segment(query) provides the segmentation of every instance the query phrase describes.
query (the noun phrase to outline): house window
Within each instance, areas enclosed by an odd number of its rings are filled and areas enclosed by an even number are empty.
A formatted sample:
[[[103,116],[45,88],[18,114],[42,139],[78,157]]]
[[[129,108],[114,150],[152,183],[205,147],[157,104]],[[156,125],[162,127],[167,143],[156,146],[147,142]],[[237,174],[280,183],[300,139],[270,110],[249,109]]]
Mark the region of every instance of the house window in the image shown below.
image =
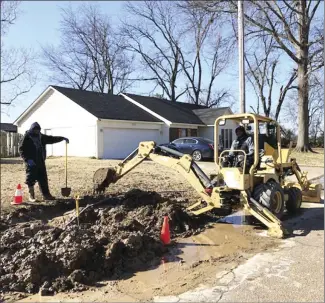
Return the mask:
[[[187,135],[187,130],[185,129],[179,129],[180,138],[181,137],[186,137]]]
[[[190,129],[190,136],[195,137],[197,136],[197,129]]]

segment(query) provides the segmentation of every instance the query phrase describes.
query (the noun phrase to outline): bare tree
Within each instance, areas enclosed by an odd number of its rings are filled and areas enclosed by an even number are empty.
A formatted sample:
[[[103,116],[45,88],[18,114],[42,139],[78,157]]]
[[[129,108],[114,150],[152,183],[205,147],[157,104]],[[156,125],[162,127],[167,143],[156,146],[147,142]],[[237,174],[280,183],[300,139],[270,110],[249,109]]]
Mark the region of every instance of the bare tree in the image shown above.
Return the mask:
[[[3,36],[7,31],[10,26],[14,24],[17,18],[17,16],[19,12],[19,6],[21,2],[22,1],[0,1],[1,15],[1,36]]]
[[[62,41],[61,49],[51,46],[43,47],[43,54],[45,58],[45,63],[48,68],[52,71],[52,75],[50,77],[50,81],[51,81],[69,86],[82,90],[86,90],[90,88],[95,80],[95,78],[92,72],[92,66],[91,59],[86,55],[79,52],[70,44],[66,44]]]
[[[310,74],[324,65],[324,60],[315,63],[316,56],[323,51],[323,43],[320,43],[323,39],[322,35],[319,35],[319,31],[314,31],[313,22],[318,20],[315,17],[316,12],[322,0],[312,1],[303,0],[287,1],[260,1],[250,0],[253,7],[250,13],[245,14],[246,20],[254,27],[273,37],[277,43],[277,47],[284,51],[297,65],[298,89],[298,140],[296,149],[299,151],[308,151],[309,149],[308,99],[308,79]],[[236,7],[236,2],[232,1],[232,4]],[[318,25],[316,21],[314,25],[317,29]]]
[[[165,95],[173,102],[186,93],[187,89],[179,87],[177,83],[182,71],[180,41],[182,38],[182,32],[177,23],[178,17],[174,9],[175,7],[173,2],[150,1],[144,1],[136,4],[129,2],[126,5],[127,16],[128,20],[123,22],[123,34],[128,42],[126,46],[128,50],[134,53],[140,58],[141,72],[147,72],[154,81],[155,85],[153,91],[159,86]]]
[[[289,56],[292,62],[297,65],[298,93],[299,104],[298,109],[298,123],[299,133],[297,147],[298,151],[309,151],[308,122],[308,79],[311,73],[324,66],[324,60],[320,55],[323,51],[323,18],[317,18],[316,13],[322,1],[320,0],[287,0],[279,1],[275,0],[269,1],[248,0],[244,2],[246,7],[245,11],[246,29],[253,35],[268,35],[273,37],[276,42],[276,46]],[[222,0],[209,3],[205,1],[195,4],[208,11],[221,11],[228,12],[232,14],[237,13],[237,1],[233,0],[226,1]]]
[[[179,2],[178,7],[183,14],[181,16],[185,26],[183,44],[183,51],[180,50],[182,69],[188,81],[187,88],[187,93],[189,98],[192,103],[208,106],[219,106],[224,102],[229,101],[229,90],[223,89],[216,91],[214,85],[217,78],[226,68],[229,62],[232,46],[231,39],[224,34],[224,29],[222,25],[224,20],[221,15],[216,12],[207,12],[199,9],[186,2],[185,3]],[[208,78],[202,79],[208,74]]]
[[[309,95],[308,116],[309,134],[313,139],[313,144],[316,144],[317,139],[320,133],[324,132],[324,85],[323,81],[324,77],[324,69],[320,69],[318,73],[314,74],[310,77],[309,86]]]
[[[276,50],[274,38],[269,36],[263,36],[259,39],[254,39],[253,43],[254,45],[254,50],[251,54],[249,51],[245,53],[244,57],[248,68],[246,75],[249,82],[252,86],[258,98],[258,112],[259,110],[259,103],[261,103],[265,116],[272,116],[277,120],[278,120],[285,99],[288,92],[292,89],[297,89],[297,87],[293,84],[297,77],[297,71],[293,69],[288,80],[281,85],[277,99],[277,104],[275,101],[276,97],[274,96],[275,92],[275,85],[279,83],[279,81],[277,81],[279,68],[281,68],[280,61],[281,54]],[[275,110],[273,113],[272,110],[275,106]],[[283,67],[281,71],[283,74]]]
[[[309,129],[309,136],[314,138],[314,142],[315,142],[319,134],[324,131],[324,86],[323,81],[324,75],[324,71],[325,70],[321,69],[314,73],[310,76],[309,83],[309,87],[308,110],[308,119],[307,121]],[[290,100],[285,107],[286,119],[294,125],[298,118],[298,114],[296,110],[298,103],[298,94],[295,90],[290,96]]]
[[[35,58],[31,50],[29,50],[22,48],[7,47],[4,41],[10,26],[14,24],[18,15],[19,1],[0,1],[1,17],[1,76],[0,80],[1,92],[1,105],[8,107],[16,100],[23,95],[29,92],[36,83],[36,75]]]
[[[83,90],[88,89],[99,92],[111,94],[121,92],[131,86],[130,76],[133,70],[132,64],[133,60],[126,52],[123,46],[124,44],[117,32],[111,27],[108,17],[100,12],[98,8],[94,5],[83,4],[76,11],[70,8],[66,9],[62,9],[61,36],[61,43],[57,48],[50,46],[44,47],[43,50],[45,61],[52,73],[51,80]]]

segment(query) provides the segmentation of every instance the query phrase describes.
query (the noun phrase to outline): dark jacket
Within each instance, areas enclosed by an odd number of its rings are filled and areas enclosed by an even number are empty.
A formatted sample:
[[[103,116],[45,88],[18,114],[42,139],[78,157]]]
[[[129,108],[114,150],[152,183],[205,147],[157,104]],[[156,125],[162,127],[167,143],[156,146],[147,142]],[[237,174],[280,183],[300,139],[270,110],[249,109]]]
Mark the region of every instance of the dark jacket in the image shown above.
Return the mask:
[[[38,154],[36,147],[30,135],[29,131],[27,131],[24,136],[19,145],[19,153],[21,157],[25,162],[28,160],[33,160],[35,163],[40,161],[44,161],[46,158],[46,144],[52,144],[60,142],[64,140],[66,138],[59,136],[49,136],[44,134],[40,134],[40,138],[41,142],[42,150],[44,157]]]
[[[254,154],[254,143],[251,137],[245,134],[245,135],[242,136],[233,141],[230,151],[229,155],[232,156],[234,156],[234,152],[231,151],[235,150],[241,150],[245,151],[248,156],[253,156]]]

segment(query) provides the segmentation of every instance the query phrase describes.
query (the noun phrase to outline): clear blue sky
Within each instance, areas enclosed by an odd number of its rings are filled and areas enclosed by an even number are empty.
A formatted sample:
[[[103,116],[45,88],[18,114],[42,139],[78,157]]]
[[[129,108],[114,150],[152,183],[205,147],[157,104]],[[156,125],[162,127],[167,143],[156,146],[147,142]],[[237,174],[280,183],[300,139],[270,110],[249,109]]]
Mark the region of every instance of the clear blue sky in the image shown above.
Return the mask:
[[[23,1],[20,7],[21,12],[15,24],[11,26],[8,34],[3,38],[6,45],[19,47],[32,48],[36,51],[40,51],[40,45],[51,43],[58,44],[60,36],[58,29],[60,20],[60,8],[71,4],[74,7],[79,6],[82,1]],[[47,81],[47,72],[45,68],[41,68],[39,76],[39,80],[30,92],[14,103],[9,109],[6,114],[1,113],[1,118],[2,122],[13,122],[42,92],[48,85],[52,84]],[[235,58],[228,73],[219,77],[217,83],[222,86],[231,87],[235,98],[238,94],[238,80],[237,76],[238,59]],[[123,1],[97,1],[104,12],[112,17],[112,22],[118,22],[118,19],[123,17]],[[248,105],[246,110],[250,112],[249,105],[256,103],[256,98],[247,85],[246,96]],[[146,83],[133,88],[130,92],[139,93],[144,93],[149,92],[151,88],[146,87]]]

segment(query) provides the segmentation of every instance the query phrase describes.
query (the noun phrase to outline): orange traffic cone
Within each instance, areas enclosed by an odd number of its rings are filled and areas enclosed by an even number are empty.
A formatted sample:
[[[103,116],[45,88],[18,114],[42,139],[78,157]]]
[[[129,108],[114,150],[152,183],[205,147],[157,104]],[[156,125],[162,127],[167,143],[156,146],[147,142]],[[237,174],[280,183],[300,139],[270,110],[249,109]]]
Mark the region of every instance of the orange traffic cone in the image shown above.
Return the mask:
[[[164,219],[163,225],[162,227],[161,234],[160,238],[161,240],[165,245],[170,244],[170,234],[169,223],[168,216],[165,216]]]
[[[15,192],[14,201],[10,204],[15,205],[17,205],[22,204],[23,200],[22,193],[21,185],[19,183]]]

